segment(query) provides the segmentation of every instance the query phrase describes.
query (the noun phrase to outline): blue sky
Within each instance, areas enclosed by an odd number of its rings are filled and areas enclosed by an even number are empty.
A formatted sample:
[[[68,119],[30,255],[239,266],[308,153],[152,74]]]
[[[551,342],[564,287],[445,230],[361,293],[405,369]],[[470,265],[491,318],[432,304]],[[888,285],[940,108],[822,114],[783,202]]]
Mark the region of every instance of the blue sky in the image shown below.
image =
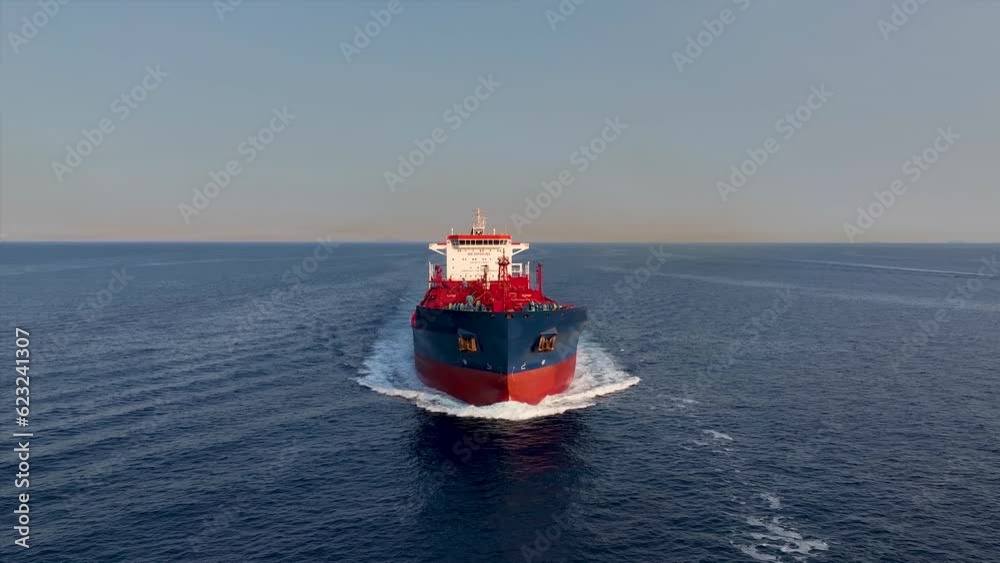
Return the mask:
[[[995,166],[1000,150],[1000,75],[998,71],[1000,2],[928,1],[896,29],[883,34],[878,20],[891,21],[894,1],[820,2],[737,0],[693,2],[587,0],[553,27],[545,12],[559,12],[559,0],[509,2],[401,1],[402,8],[348,63],[342,50],[387,2],[245,2],[220,18],[211,2],[92,2],[72,0],[25,42],[10,38],[41,9],[36,2],[3,2],[0,108],[3,114],[2,225],[8,239],[311,240],[318,236],[355,240],[421,240],[438,238],[452,226],[465,229],[472,207],[484,207],[493,226],[505,226],[526,240],[722,241],[848,241],[844,223],[859,225],[859,215],[899,178],[907,189],[853,238],[857,241],[1000,241],[1000,193]],[[392,191],[386,176],[438,127],[448,137]],[[52,167],[105,119],[115,128],[60,181]],[[737,191],[721,197],[719,185],[772,136],[779,146]],[[808,102],[812,87],[834,93],[787,140],[775,130],[778,120]],[[948,126],[958,137],[916,181],[902,171],[908,160],[928,149]],[[732,11],[717,37],[680,71],[673,57],[725,10]],[[239,144],[266,127],[281,108],[295,116],[250,163]],[[585,169],[571,161],[573,153],[601,136],[608,118],[628,125]],[[140,86],[150,66],[167,74],[124,119],[112,108],[116,98]],[[231,160],[241,172],[195,215],[181,212]],[[444,113],[476,92],[481,76],[499,83],[455,129]],[[556,180],[564,169],[574,181],[547,200],[541,183]],[[526,198],[549,204],[536,215],[526,211]]]

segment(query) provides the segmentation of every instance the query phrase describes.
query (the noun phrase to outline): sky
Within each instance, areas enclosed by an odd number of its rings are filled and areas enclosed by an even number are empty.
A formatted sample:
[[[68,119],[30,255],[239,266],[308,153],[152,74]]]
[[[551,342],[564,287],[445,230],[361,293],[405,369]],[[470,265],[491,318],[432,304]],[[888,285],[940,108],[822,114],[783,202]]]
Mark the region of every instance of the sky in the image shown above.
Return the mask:
[[[484,208],[492,226],[528,241],[787,242],[1000,242],[1000,110],[999,35],[1000,3],[987,0],[701,1],[561,0],[257,1],[53,0],[58,10],[42,1],[3,1],[0,9],[3,37],[0,70],[0,233],[8,240],[438,240],[452,229],[467,231],[472,208]]]

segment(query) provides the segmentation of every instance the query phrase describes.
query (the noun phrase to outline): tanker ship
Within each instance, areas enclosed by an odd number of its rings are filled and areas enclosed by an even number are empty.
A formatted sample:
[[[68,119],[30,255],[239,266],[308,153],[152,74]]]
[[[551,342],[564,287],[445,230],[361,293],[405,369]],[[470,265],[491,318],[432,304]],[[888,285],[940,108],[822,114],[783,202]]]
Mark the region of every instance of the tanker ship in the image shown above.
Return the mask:
[[[475,209],[469,234],[449,234],[444,242],[429,243],[429,250],[445,257],[445,265],[429,263],[427,292],[411,316],[415,365],[418,376],[423,383],[471,405],[481,406],[507,401],[537,404],[546,397],[566,390],[574,378],[578,340],[587,316],[585,308],[557,302],[543,295],[543,265],[537,264],[533,285],[530,276],[530,263],[513,263],[509,259],[529,249],[529,244],[513,241],[510,234],[486,233],[486,218],[480,209]]]

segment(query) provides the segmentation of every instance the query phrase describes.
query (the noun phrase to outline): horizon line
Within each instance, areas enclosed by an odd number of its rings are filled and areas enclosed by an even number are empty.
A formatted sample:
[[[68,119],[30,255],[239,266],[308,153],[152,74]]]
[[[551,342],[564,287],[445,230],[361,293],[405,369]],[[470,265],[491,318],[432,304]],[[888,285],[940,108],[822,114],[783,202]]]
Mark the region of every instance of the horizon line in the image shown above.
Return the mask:
[[[591,240],[571,241],[559,241],[537,240],[527,242],[531,244],[611,244],[632,245],[655,244],[686,245],[829,245],[852,246],[875,245],[1000,245],[1000,241],[977,242],[973,241],[875,241],[853,242],[813,241],[636,241],[616,241],[612,240],[600,241]],[[274,240],[258,239],[234,240],[230,239],[210,240],[143,239],[30,239],[20,240],[0,239],[0,245],[9,244],[295,244],[316,243],[317,239]],[[331,243],[346,244],[427,244],[429,241],[417,240],[387,239],[375,239],[371,240],[330,240]]]

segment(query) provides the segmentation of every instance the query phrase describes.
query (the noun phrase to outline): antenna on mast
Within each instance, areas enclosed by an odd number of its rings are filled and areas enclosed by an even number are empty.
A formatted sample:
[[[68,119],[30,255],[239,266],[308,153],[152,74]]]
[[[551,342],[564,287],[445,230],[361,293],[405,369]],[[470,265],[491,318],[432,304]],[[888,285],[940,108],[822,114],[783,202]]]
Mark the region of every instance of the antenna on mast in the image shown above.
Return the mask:
[[[471,235],[481,235],[485,234],[486,222],[486,217],[480,208],[475,208],[473,211],[473,217],[471,229]]]

